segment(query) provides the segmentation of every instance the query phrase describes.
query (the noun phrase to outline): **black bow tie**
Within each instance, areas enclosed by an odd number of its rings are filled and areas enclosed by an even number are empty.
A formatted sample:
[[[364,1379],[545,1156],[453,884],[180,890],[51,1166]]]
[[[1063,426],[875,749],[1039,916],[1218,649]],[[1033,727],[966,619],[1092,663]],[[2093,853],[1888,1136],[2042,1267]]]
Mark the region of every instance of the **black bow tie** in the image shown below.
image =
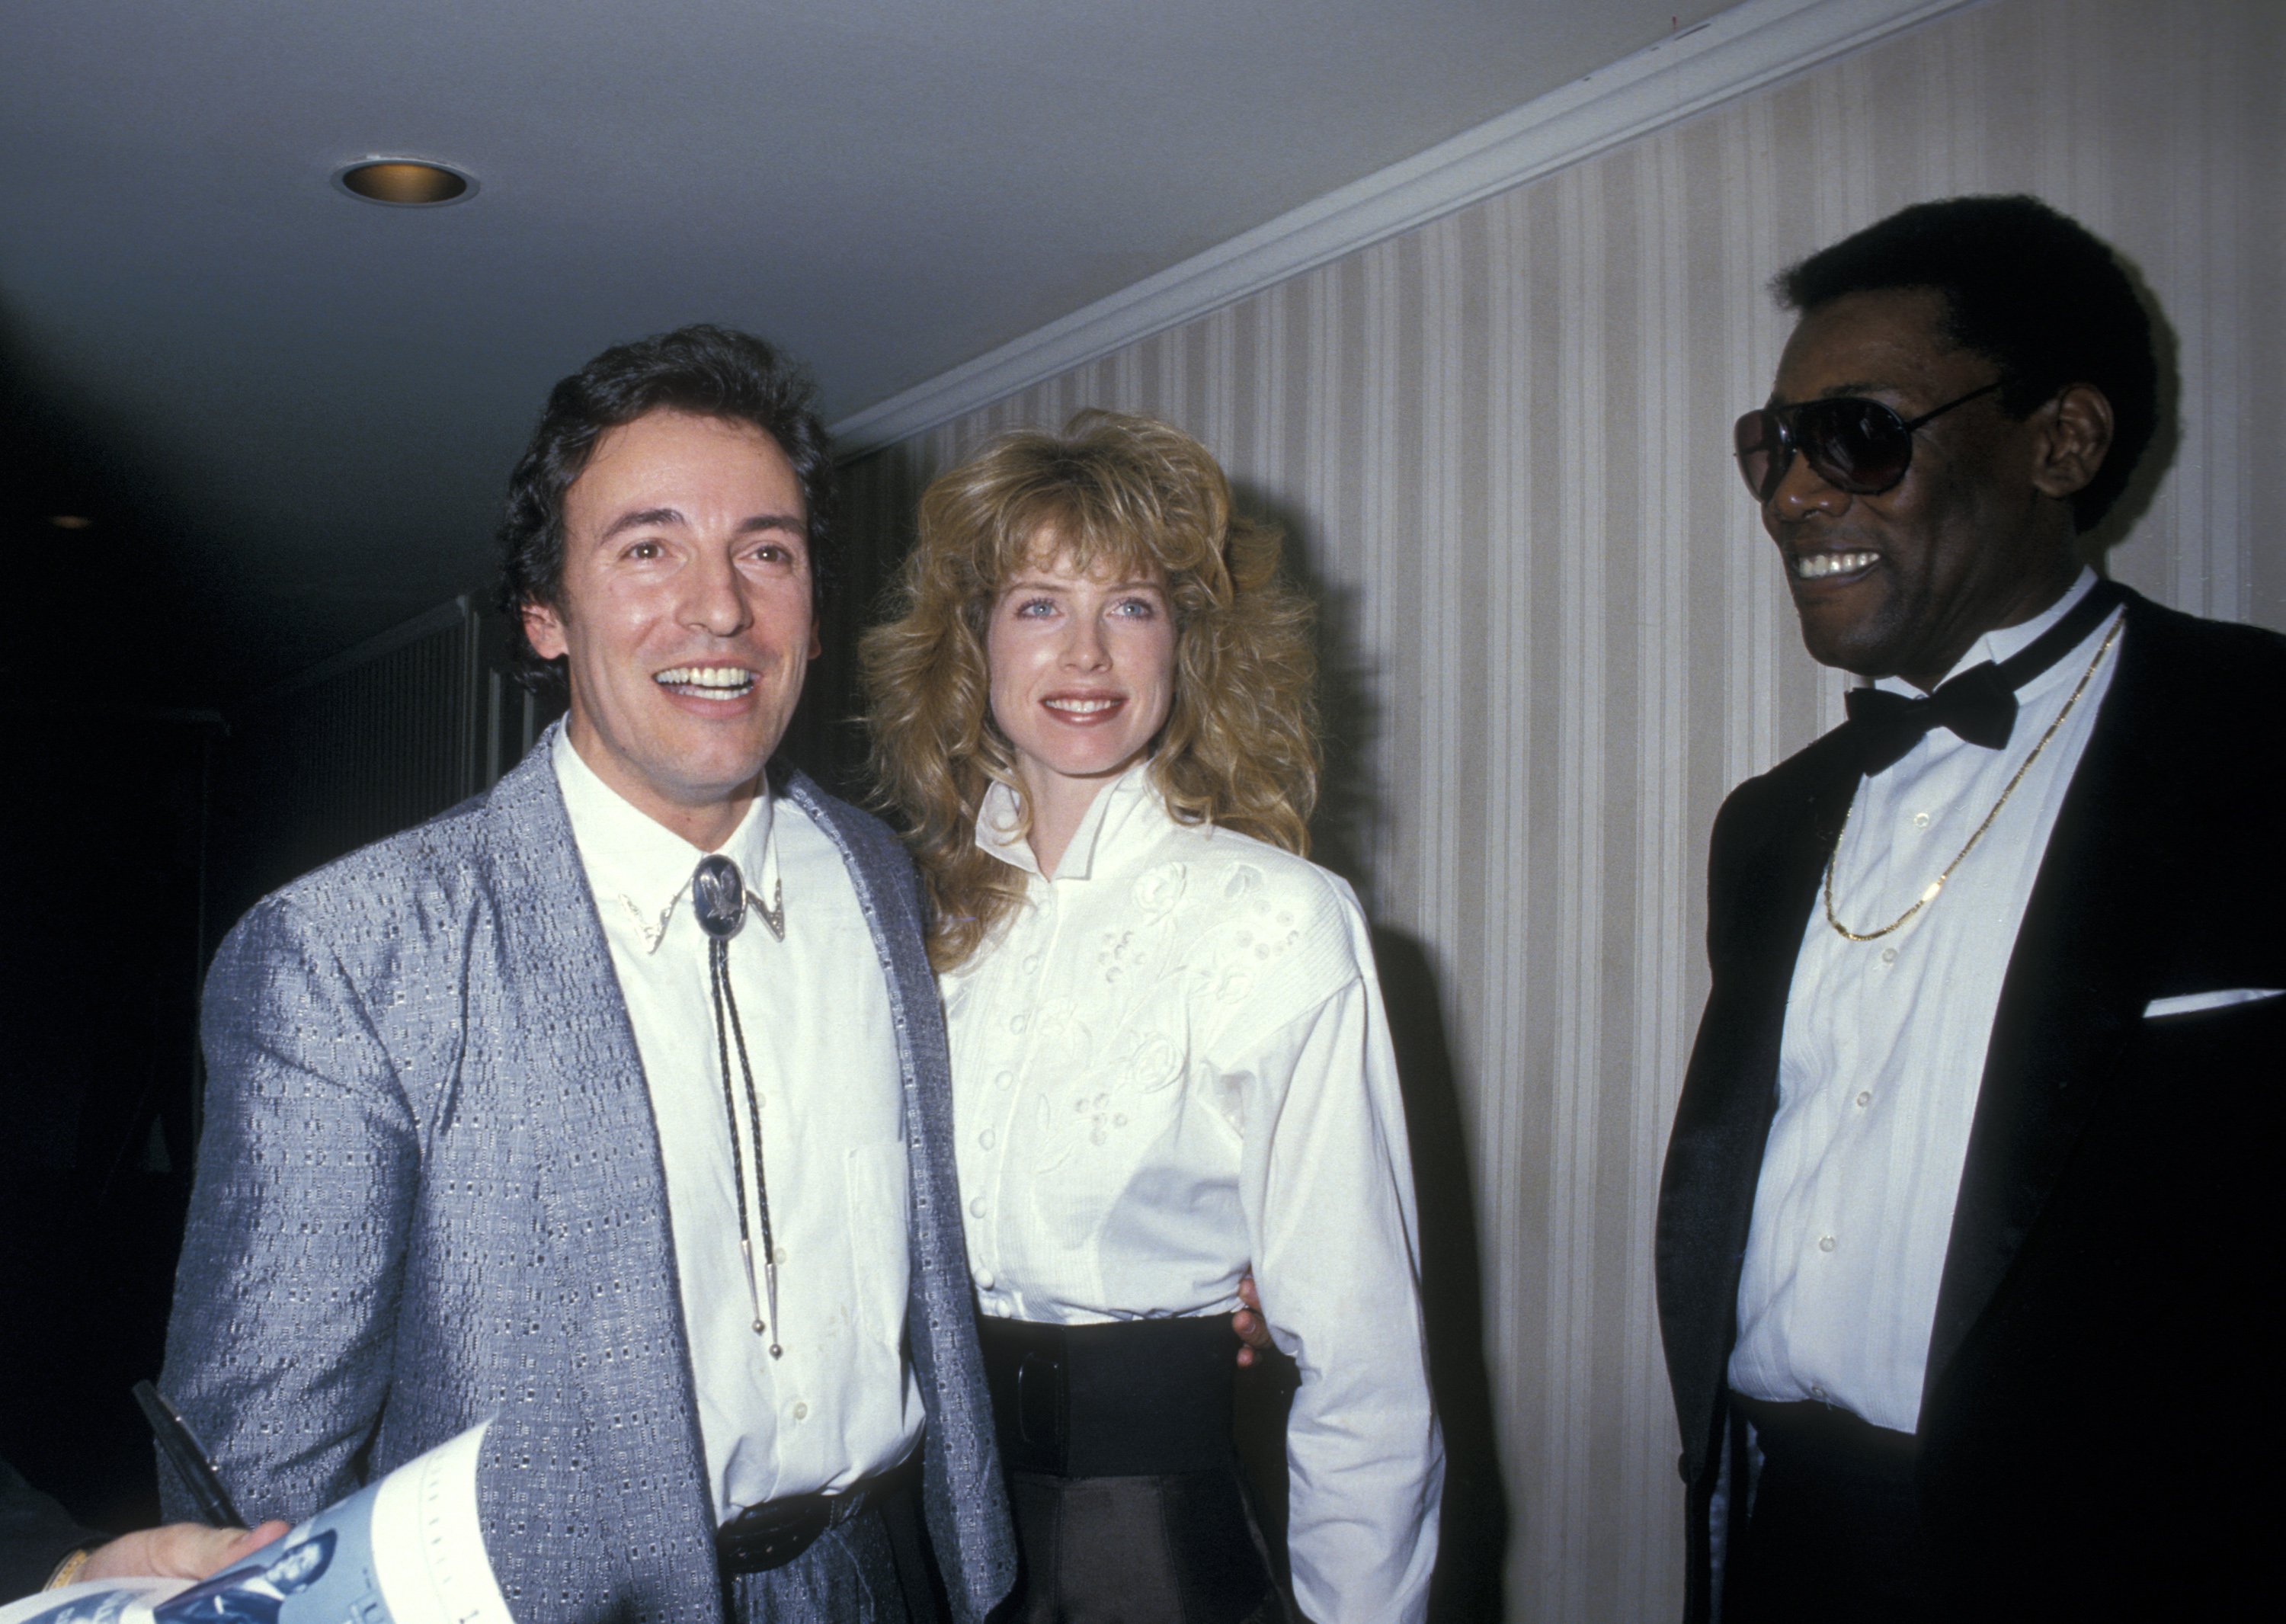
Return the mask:
[[[1996,750],[2007,745],[2017,714],[2016,690],[2043,673],[2079,643],[2124,599],[2124,590],[2110,581],[2101,581],[2059,622],[2004,663],[1986,661],[1951,678],[1926,697],[1911,698],[1875,688],[1854,689],[1844,697],[1849,716],[1846,731],[1856,751],[1862,772],[1871,777],[1896,764],[1928,730],[1946,727],[1966,742]]]

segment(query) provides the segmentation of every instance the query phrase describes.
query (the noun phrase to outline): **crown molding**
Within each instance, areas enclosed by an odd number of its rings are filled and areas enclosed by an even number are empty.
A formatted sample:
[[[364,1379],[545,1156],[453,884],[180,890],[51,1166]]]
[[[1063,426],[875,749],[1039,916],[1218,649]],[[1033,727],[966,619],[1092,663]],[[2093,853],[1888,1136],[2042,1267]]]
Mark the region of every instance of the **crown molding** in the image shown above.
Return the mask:
[[[1833,59],[1981,0],[1751,0],[1400,162],[1327,194],[832,424],[837,453],[845,460],[894,443],[1314,268]]]

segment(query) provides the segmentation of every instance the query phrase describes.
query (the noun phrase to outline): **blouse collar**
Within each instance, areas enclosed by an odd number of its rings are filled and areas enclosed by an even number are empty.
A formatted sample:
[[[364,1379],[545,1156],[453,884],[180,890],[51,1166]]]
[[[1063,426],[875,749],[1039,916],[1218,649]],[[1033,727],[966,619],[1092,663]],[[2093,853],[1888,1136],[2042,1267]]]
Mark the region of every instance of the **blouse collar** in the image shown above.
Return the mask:
[[[1097,792],[1067,847],[1054,877],[1055,881],[1089,879],[1100,857],[1108,863],[1116,858],[1131,835],[1147,835],[1155,830],[1163,816],[1159,795],[1149,777],[1149,761],[1142,758]],[[1037,877],[1042,873],[1037,857],[1021,829],[1021,804],[1015,791],[997,780],[986,792],[976,823],[974,840],[978,847],[1011,866]]]

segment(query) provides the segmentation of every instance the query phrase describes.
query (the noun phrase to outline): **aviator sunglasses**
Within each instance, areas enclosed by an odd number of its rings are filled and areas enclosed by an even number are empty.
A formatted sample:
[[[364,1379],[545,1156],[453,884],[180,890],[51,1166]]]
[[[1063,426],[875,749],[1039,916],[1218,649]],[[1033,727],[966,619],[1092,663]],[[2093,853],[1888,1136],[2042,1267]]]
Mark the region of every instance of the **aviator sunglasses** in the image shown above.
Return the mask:
[[[1741,475],[1758,502],[1767,503],[1782,482],[1797,451],[1821,478],[1839,491],[1859,495],[1880,494],[1904,479],[1912,463],[1914,431],[1936,418],[2001,387],[1998,380],[1907,421],[1879,400],[1852,397],[1816,399],[1783,406],[1757,408],[1740,416],[1734,426],[1734,447]]]

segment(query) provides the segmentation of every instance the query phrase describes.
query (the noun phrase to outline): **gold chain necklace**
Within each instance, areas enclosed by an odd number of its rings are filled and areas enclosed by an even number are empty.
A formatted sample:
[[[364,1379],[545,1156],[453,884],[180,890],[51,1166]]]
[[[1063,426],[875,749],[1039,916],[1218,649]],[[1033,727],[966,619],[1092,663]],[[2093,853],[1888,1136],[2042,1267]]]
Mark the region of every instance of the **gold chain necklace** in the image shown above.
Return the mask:
[[[1855,943],[1883,938],[1902,927],[1937,897],[1955,871],[1977,845],[2076,706],[2117,637],[2124,622],[2124,616],[2116,621],[2063,706],[1961,849],[1907,910],[1887,926],[1861,934],[1845,927],[1835,913],[1833,888],[1840,848],[1856,805],[1854,795],[1825,871],[1823,895],[1825,920],[1837,934]]]

